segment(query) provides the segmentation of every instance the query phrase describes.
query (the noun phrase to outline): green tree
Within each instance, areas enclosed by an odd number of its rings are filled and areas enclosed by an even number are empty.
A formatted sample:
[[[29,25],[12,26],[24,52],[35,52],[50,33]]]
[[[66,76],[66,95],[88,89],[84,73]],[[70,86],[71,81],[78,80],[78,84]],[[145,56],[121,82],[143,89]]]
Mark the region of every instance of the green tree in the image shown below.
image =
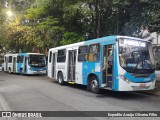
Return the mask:
[[[85,40],[104,36],[117,34],[121,35],[138,36],[140,31],[147,28],[152,32],[159,32],[160,24],[159,22],[160,18],[160,11],[159,13],[160,5],[160,0],[86,0],[33,0],[27,0],[20,2],[10,0],[9,4],[13,10],[14,16],[8,20],[6,24],[4,17],[0,18],[2,24],[0,28],[3,32],[0,36],[0,42],[5,43],[8,49],[13,49],[17,51],[21,50],[24,51],[31,51],[35,47],[39,48],[41,52],[44,52],[46,48],[49,48],[72,43],[79,42]],[[1,13],[7,9],[4,6],[1,10]],[[4,5],[0,4],[1,8]],[[1,4],[3,1],[1,0]]]
[[[137,36],[141,30],[142,29],[148,29],[152,32],[158,31],[157,27],[158,23],[159,13],[160,5],[160,1],[158,0],[115,0],[114,3],[114,8],[116,8],[118,13],[120,13],[121,16],[124,16],[124,19],[122,19],[118,18],[118,27],[120,23],[121,24],[120,26],[122,29],[118,32],[121,33],[124,35],[128,35],[132,36],[136,35]],[[122,12],[119,11],[124,11],[124,13]]]

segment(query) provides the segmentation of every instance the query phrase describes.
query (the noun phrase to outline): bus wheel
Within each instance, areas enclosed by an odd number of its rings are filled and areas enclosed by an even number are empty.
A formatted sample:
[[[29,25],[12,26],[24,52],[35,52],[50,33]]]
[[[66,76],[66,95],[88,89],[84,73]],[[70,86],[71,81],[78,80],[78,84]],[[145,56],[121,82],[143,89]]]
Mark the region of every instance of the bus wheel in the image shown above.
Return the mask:
[[[65,84],[64,83],[63,75],[62,72],[59,72],[58,75],[58,83],[61,85]]]
[[[8,73],[11,74],[11,69],[10,67]]]
[[[92,76],[90,79],[89,86],[89,88],[92,93],[96,93],[96,94],[100,93],[100,90],[97,77],[96,76]]]

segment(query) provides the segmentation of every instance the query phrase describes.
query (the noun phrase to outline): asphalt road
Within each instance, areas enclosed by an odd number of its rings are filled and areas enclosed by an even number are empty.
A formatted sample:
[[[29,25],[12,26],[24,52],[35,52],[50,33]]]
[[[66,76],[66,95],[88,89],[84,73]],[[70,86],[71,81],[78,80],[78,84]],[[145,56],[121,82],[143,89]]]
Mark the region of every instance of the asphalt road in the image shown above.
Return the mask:
[[[46,76],[23,76],[15,74],[8,74],[0,71],[0,110],[5,111],[160,111],[160,97],[133,92],[115,92],[104,90],[101,94],[97,94],[91,93],[87,91],[85,86],[77,85],[68,85],[60,86],[55,80],[51,79]],[[55,117],[51,118],[15,118],[21,120],[64,120],[62,119],[71,120],[109,120],[113,120],[117,119],[128,120],[128,118],[120,117],[119,118],[115,117],[82,117],[84,118],[78,117]],[[157,120],[160,118],[154,117],[133,117],[129,119],[138,120]],[[2,120],[14,120],[16,119],[10,118],[3,118]]]

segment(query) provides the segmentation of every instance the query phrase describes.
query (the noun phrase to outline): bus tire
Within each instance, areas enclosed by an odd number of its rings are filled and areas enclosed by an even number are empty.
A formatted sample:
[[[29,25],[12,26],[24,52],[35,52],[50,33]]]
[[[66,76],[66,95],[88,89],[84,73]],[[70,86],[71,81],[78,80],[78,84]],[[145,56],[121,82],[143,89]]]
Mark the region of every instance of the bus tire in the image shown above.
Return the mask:
[[[64,85],[65,81],[64,83],[64,80],[62,72],[59,72],[58,75],[58,82],[60,85]]]
[[[91,76],[89,80],[89,89],[92,93],[96,93],[96,94],[100,93],[100,90],[98,82],[98,78],[94,75],[95,76]]]
[[[8,73],[11,74],[11,69],[10,67]]]

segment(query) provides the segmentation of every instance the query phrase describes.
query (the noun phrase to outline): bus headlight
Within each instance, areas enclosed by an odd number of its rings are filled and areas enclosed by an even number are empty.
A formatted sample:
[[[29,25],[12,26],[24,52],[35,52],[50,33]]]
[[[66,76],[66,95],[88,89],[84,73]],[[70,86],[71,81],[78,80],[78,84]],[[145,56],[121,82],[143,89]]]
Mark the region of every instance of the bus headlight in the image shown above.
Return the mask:
[[[125,76],[121,75],[119,75],[121,79],[127,82],[128,84],[130,82]]]

